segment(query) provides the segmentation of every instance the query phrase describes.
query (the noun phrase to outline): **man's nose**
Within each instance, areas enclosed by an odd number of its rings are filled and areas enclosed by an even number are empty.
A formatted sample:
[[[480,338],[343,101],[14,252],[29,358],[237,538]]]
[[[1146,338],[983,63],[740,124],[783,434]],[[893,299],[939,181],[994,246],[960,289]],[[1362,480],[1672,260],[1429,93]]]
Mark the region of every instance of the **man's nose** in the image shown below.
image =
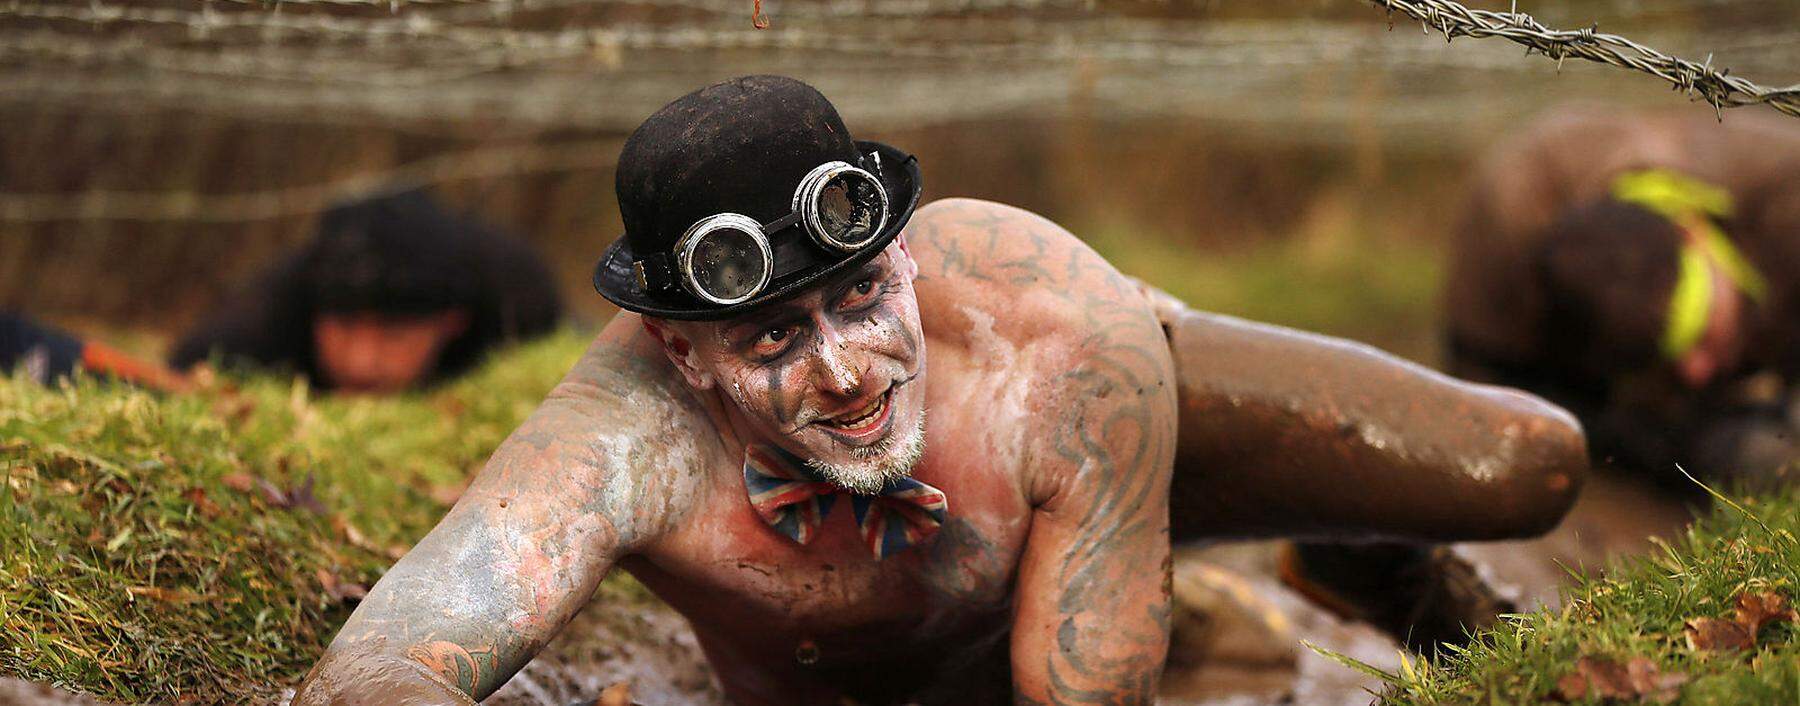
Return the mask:
[[[862,385],[862,377],[848,359],[841,339],[833,328],[828,325],[820,328],[820,337],[817,349],[817,364],[815,371],[818,385],[831,390],[842,396],[853,397]]]

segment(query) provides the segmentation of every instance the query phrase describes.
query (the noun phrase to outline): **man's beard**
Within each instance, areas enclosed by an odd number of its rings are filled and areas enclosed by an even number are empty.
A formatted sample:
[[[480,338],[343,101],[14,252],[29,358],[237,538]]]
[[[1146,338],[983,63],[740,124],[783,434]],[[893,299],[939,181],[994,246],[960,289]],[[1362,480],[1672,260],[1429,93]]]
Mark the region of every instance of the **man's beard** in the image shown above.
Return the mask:
[[[909,476],[922,456],[925,446],[925,412],[921,409],[917,422],[908,429],[872,445],[850,448],[850,455],[855,459],[845,463],[831,463],[808,459],[805,463],[827,480],[851,492],[864,495],[876,495],[889,483]]]

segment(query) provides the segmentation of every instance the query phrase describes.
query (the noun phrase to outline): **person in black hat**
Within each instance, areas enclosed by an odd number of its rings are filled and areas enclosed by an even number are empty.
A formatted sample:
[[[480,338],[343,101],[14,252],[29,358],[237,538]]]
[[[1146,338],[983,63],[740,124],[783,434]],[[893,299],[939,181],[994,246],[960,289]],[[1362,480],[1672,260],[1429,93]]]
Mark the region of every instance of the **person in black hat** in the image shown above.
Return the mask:
[[[306,376],[317,388],[342,392],[389,393],[434,384],[470,370],[492,347],[549,333],[560,317],[561,304],[548,269],[528,243],[446,210],[424,190],[406,189],[340,204],[328,210],[320,220],[315,238],[271,267],[253,285],[223,301],[174,346],[168,362],[182,370],[217,356],[228,366],[291,371]]]
[[[599,260],[595,288],[625,310],[491,460],[450,513],[376,584],[299,688],[296,704],[465,703],[488,696],[567,623],[612,568],[623,568],[687,617],[728,698],[738,704],[1143,704],[1152,701],[1168,643],[1172,541],[1298,533],[1431,539],[1494,538],[1542,532],[1563,514],[1586,466],[1580,431],[1562,411],[1517,391],[1466,385],[1363,347],[1191,311],[1138,286],[1057,225],[1019,209],[960,198],[919,207],[919,165],[897,147],[853,140],[828,100],[795,79],[753,75],[706,88],[661,108],[627,139],[616,176],[626,234]]]

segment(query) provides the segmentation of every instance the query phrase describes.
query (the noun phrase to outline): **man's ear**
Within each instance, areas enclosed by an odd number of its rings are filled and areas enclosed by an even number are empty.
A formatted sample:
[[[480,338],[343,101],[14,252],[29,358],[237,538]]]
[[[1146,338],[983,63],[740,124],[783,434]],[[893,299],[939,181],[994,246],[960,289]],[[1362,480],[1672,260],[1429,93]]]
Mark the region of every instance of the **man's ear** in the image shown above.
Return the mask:
[[[919,272],[919,267],[916,261],[911,255],[905,232],[903,231],[892,241],[898,247],[897,265],[909,282],[916,280]]]
[[[701,368],[691,340],[668,321],[660,318],[645,316],[641,320],[645,328],[660,344],[666,356],[691,387],[700,390],[711,389],[715,383],[713,375]]]

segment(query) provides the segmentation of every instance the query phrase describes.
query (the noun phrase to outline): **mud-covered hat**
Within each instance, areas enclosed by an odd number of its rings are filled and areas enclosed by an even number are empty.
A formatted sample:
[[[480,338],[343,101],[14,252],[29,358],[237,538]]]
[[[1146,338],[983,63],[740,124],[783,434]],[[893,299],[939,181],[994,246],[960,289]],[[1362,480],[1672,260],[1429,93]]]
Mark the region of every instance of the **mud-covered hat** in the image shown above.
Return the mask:
[[[619,160],[616,186],[625,232],[604,254],[593,273],[595,290],[624,309],[666,319],[722,320],[786,298],[877,255],[900,232],[920,200],[920,174],[913,156],[882,143],[853,140],[830,102],[814,88],[793,78],[749,75],[689,93],[654,113],[628,137]]]

